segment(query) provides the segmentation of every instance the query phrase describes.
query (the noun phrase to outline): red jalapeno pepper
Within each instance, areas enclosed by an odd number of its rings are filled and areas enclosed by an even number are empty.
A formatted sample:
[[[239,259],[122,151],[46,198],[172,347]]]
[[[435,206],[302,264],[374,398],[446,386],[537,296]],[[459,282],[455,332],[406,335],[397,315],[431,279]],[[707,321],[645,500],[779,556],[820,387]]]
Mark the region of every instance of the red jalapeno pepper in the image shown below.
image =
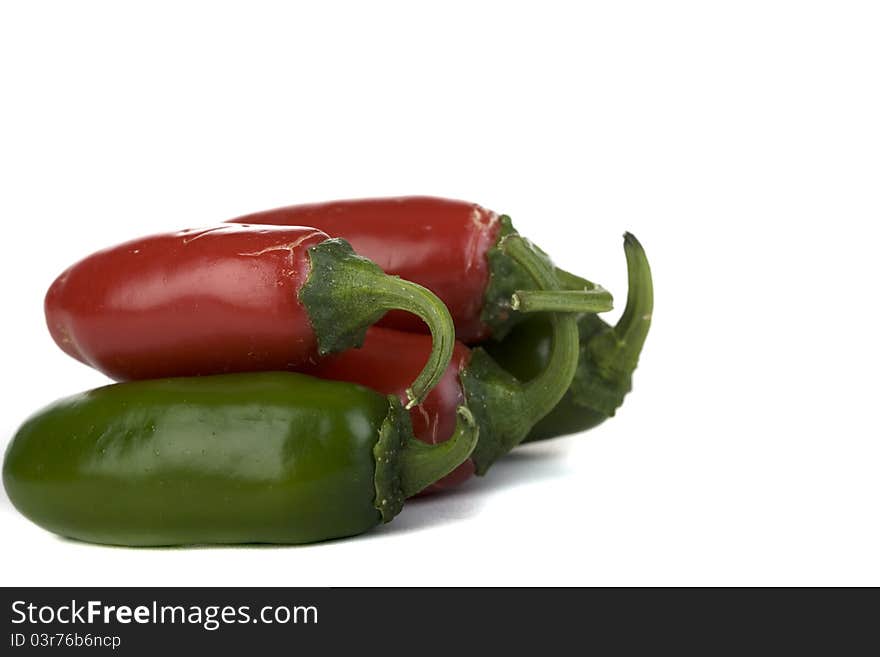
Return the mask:
[[[496,363],[481,347],[472,350],[460,343],[456,344],[450,364],[436,386],[421,405],[410,410],[414,436],[427,443],[438,444],[453,435],[457,408],[463,404],[471,410],[479,428],[480,438],[471,458],[430,488],[436,490],[457,485],[475,473],[482,474],[498,459],[523,440],[534,425],[553,409],[569,388],[577,368],[579,346],[576,316],[572,313],[552,313],[549,354],[541,372],[527,382],[521,382]],[[407,382],[431,348],[428,336],[372,327],[362,348],[333,355],[308,371],[322,378],[362,384],[384,394],[403,396]],[[554,272],[544,256],[536,251],[521,237],[512,235],[504,239],[499,248],[533,277],[535,285],[552,291],[557,284]],[[394,354],[393,364],[388,362],[388,354]]]
[[[453,351],[454,329],[450,315],[440,300],[423,287],[384,273],[374,263],[355,254],[348,243],[313,228],[223,225],[201,230],[187,230],[141,238],[95,253],[64,271],[51,286],[45,300],[46,319],[53,338],[66,353],[117,380],[125,380],[269,370],[295,370],[318,361],[318,356],[360,345],[367,327],[391,309],[402,309],[421,317],[433,335],[433,344],[407,395],[410,405],[419,402],[442,375]]]
[[[230,221],[236,223],[280,225],[309,225],[350,242],[357,252],[374,261],[385,271],[415,282],[431,290],[447,305],[455,322],[457,338],[467,343],[479,342],[489,336],[500,338],[524,316],[509,305],[512,294],[518,290],[529,290],[532,284],[524,269],[497,247],[505,235],[516,233],[509,218],[468,202],[423,196],[406,197],[348,200],[285,207],[248,215]],[[584,295],[548,291],[529,298],[529,309],[533,311],[593,311]],[[413,318],[401,313],[389,313],[380,325],[410,331],[424,331]],[[563,288],[583,290],[585,281],[557,269]],[[610,301],[610,295],[600,288],[588,288],[587,296],[594,295]]]

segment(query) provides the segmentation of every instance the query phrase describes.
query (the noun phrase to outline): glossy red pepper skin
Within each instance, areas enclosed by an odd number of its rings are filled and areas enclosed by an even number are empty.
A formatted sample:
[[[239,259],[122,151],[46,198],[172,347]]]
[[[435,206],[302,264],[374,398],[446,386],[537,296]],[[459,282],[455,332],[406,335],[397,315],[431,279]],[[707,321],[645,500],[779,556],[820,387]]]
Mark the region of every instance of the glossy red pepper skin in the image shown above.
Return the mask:
[[[340,237],[351,243],[356,251],[376,263],[386,272],[422,285],[436,294],[447,306],[455,322],[457,338],[467,343],[484,340],[492,332],[480,318],[490,277],[487,253],[498,241],[501,229],[499,215],[476,204],[463,201],[423,196],[346,200],[292,206],[251,214],[231,220],[232,223],[314,226],[334,237]],[[401,312],[391,312],[381,321],[381,325],[408,331],[425,332],[418,319]]]
[[[396,395],[406,404],[406,387],[423,366],[431,350],[431,336],[372,326],[367,332],[367,336],[362,347],[331,355],[305,370],[307,373],[325,379],[359,384],[386,395]],[[409,410],[414,436],[425,443],[436,444],[448,440],[455,432],[457,408],[466,402],[459,375],[470,361],[471,350],[463,344],[457,341],[450,363],[439,382],[431,391],[422,404]],[[469,458],[447,476],[431,485],[427,491],[436,491],[455,487],[471,477],[475,471],[473,463]]]
[[[205,230],[189,230],[141,238],[97,253],[70,267],[55,280],[44,299],[47,324],[54,340],[70,355],[119,381],[232,372],[294,369],[316,360],[318,349],[315,333],[297,293],[310,273],[306,248],[327,239],[327,234],[312,228],[225,225]]]

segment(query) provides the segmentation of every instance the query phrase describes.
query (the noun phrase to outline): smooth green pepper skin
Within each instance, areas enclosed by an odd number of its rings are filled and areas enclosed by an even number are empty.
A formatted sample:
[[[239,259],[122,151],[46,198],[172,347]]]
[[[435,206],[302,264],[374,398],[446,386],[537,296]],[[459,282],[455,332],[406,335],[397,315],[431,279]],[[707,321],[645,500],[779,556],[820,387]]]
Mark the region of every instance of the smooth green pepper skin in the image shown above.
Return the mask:
[[[3,469],[3,482],[13,504],[28,518],[51,532],[91,542],[141,546],[207,543],[305,543],[359,534],[383,520],[376,504],[374,447],[390,407],[387,398],[357,385],[317,380],[303,375],[272,372],[155,380],[112,385],[61,400],[30,418],[19,430],[8,448]]]

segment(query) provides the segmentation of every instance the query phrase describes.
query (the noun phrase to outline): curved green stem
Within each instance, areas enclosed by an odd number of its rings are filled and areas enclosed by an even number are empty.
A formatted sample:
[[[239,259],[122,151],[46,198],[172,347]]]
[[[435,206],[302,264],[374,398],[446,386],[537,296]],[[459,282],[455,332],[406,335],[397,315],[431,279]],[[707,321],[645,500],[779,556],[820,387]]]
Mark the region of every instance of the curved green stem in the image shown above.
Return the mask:
[[[590,290],[519,290],[512,295],[511,309],[526,313],[555,312],[596,313],[610,311],[613,307],[613,298],[609,292],[598,286]]]
[[[468,406],[474,412],[481,430],[480,440],[471,457],[477,474],[483,475],[494,462],[524,440],[533,426],[556,406],[572,382],[578,364],[579,346],[576,313],[548,313],[551,322],[552,340],[549,358],[543,370],[534,378],[526,383],[521,382],[494,361],[483,348],[473,350],[469,365],[459,374]],[[559,284],[549,259],[526,240],[515,233],[502,237],[497,250],[524,273],[525,283],[544,290],[559,291]]]
[[[415,439],[409,412],[405,410],[396,395],[387,395],[388,411],[380,429],[378,439],[373,448],[375,463],[374,485],[376,494],[374,505],[384,522],[388,522],[396,516],[403,507],[405,499],[417,493],[451,472],[468,458],[478,443],[480,429],[468,407],[457,408],[457,420],[454,434],[447,441],[434,445],[424,443]]]
[[[640,349],[648,332],[653,312],[653,286],[651,270],[643,247],[633,234],[626,232],[624,236],[624,246],[627,263],[629,289],[625,309],[614,329],[620,339],[628,343],[638,343]]]
[[[401,309],[415,314],[421,318],[429,328],[433,339],[432,350],[425,365],[406,392],[408,401],[406,405],[407,409],[421,403],[443,375],[451,359],[455,341],[455,330],[453,321],[446,306],[432,293],[423,287],[395,276],[385,276],[376,280],[369,294],[383,311],[394,309]]]
[[[578,363],[579,337],[575,315],[568,313],[551,314],[553,337],[550,356],[545,369],[536,377],[522,386],[520,406],[525,415],[521,420],[530,427],[552,410],[564,395],[574,377]],[[535,282],[538,287],[548,290],[558,290],[559,284],[554,271],[543,257],[536,253],[528,241],[519,236],[509,235],[502,240],[500,248],[521,266]]]
[[[401,487],[404,497],[411,497],[451,472],[470,456],[478,442],[479,430],[473,415],[467,407],[460,405],[457,409],[457,419],[454,433],[449,440],[436,444],[428,444],[413,438],[406,439],[400,457]]]
[[[603,377],[613,381],[628,380],[638,363],[639,357],[650,328],[653,310],[653,285],[650,267],[644,249],[635,236],[628,232],[624,236],[624,246],[627,263],[628,283],[627,301],[623,314],[616,325],[595,337],[588,344],[589,353]]]
[[[422,286],[385,273],[373,262],[356,254],[346,241],[334,237],[308,249],[311,266],[308,278],[298,295],[307,310],[318,341],[319,351],[323,354],[341,351],[362,345],[368,327],[376,322],[389,310],[404,310],[419,316],[427,325],[433,337],[433,347],[425,366],[407,391],[408,408],[420,403],[441,378],[451,359],[455,338],[455,328],[448,310],[441,300]]]

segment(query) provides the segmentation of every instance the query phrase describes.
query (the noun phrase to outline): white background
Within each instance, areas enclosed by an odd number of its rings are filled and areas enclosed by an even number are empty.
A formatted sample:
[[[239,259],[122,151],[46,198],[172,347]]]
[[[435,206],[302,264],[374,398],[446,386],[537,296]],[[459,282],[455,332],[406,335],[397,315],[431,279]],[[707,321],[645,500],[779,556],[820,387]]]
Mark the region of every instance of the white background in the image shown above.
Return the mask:
[[[496,2],[390,3],[187,3],[9,2],[0,9],[0,212],[3,222],[4,390],[0,426],[4,444],[27,415],[54,399],[106,381],[56,348],[43,325],[42,296],[60,270],[95,249],[145,233],[202,225],[277,205],[337,198],[420,193],[464,198],[512,215],[520,231],[547,249],[561,266],[606,284],[623,308],[625,275],[621,233],[638,234],[652,261],[656,290],[654,323],[632,393],[617,417],[592,432],[521,450],[453,495],[411,503],[394,522],[359,538],[308,547],[166,549],[105,548],[60,539],[30,524],[0,499],[0,580],[6,585],[391,585],[880,584],[877,271],[875,253],[880,211],[880,18],[875,2],[548,2],[537,3]]]

